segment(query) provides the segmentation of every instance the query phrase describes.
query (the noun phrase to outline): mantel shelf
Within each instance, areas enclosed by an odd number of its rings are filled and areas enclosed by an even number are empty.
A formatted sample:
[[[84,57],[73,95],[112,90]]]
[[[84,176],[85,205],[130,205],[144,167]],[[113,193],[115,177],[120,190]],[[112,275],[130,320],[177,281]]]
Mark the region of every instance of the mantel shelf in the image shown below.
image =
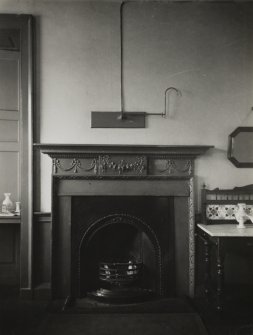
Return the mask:
[[[208,150],[215,147],[210,145],[168,145],[170,146],[162,145],[102,145],[70,144],[53,144],[35,143],[33,148],[40,150],[51,157],[55,157],[62,154],[110,154],[136,154],[159,155],[168,155],[198,157],[196,156],[202,155]]]

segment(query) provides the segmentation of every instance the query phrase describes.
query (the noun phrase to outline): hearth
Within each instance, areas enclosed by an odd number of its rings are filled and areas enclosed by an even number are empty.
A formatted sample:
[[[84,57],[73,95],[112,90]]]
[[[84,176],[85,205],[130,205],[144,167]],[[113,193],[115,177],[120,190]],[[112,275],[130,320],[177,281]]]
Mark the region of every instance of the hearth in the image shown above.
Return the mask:
[[[52,267],[51,289],[53,298],[82,298],[88,296],[108,299],[115,302],[125,300],[125,302],[140,298],[181,296],[194,294],[194,250],[194,191],[193,187],[194,159],[211,147],[207,146],[173,146],[169,147],[141,146],[95,146],[73,145],[40,145],[43,152],[49,154],[53,159],[52,184]]]

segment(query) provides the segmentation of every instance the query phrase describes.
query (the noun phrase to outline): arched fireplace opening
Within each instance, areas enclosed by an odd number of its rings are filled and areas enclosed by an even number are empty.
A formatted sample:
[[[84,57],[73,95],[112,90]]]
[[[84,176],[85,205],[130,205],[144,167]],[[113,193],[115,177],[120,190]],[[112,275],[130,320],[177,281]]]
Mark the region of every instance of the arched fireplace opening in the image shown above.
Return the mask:
[[[161,248],[154,231],[144,222],[139,218],[125,214],[109,215],[94,222],[86,232],[83,237],[80,245],[79,276],[80,296],[83,297],[87,295],[101,300],[121,300],[125,301],[155,294],[160,296],[161,290]]]
[[[73,197],[72,202],[71,257],[71,296],[78,298],[90,297],[98,299],[105,293],[107,300],[113,302],[119,300],[123,302],[142,299],[159,296],[173,296],[175,292],[174,235],[174,222],[173,215],[174,199],[169,197],[133,196],[129,197],[98,196],[94,197]]]

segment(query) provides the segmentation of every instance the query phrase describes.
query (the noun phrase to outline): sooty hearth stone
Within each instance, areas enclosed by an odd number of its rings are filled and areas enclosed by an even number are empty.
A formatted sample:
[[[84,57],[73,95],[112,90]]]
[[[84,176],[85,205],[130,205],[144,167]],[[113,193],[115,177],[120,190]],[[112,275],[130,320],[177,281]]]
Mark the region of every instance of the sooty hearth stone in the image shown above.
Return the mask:
[[[112,303],[118,303],[116,304],[124,303],[128,303],[141,302],[147,300],[149,300],[151,296],[152,298],[153,292],[150,290],[132,287],[134,288],[124,287],[122,288],[118,287],[120,288],[115,288],[110,290],[102,288],[92,292],[88,293],[88,297],[95,300],[99,302]]]
[[[155,299],[139,303],[123,304],[114,304],[102,303],[90,298],[84,298],[82,299],[77,299],[71,303],[69,307],[65,308],[64,313],[105,313],[193,313],[196,311],[191,306],[187,299],[179,298],[169,298]],[[53,313],[62,312],[64,301],[58,300],[50,303],[48,307],[48,311]]]
[[[77,314],[56,314],[50,315],[40,327],[40,328],[36,335],[79,335],[83,334],[88,335],[153,335],[207,335],[206,329],[197,313],[179,313],[173,314],[161,313],[159,314]]]

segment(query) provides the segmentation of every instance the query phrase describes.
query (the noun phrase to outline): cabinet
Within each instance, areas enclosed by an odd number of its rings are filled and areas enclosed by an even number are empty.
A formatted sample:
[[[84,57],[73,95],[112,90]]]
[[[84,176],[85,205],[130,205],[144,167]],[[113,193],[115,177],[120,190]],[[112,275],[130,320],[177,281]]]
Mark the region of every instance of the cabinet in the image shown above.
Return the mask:
[[[221,312],[224,308],[225,294],[224,278],[226,269],[224,261],[226,256],[229,251],[237,252],[246,256],[250,256],[253,260],[253,224],[248,224],[245,229],[238,229],[236,225],[232,224],[225,224],[211,225],[197,224],[197,235],[204,244],[205,280],[205,293],[208,299],[212,296],[214,296],[217,311]],[[214,288],[211,280],[213,276],[212,269],[215,269],[216,275],[216,282]],[[211,265],[211,249],[214,249],[215,255],[215,264]]]
[[[17,286],[19,285],[20,257],[20,250],[19,252],[20,244],[20,217],[0,217],[0,285]]]

